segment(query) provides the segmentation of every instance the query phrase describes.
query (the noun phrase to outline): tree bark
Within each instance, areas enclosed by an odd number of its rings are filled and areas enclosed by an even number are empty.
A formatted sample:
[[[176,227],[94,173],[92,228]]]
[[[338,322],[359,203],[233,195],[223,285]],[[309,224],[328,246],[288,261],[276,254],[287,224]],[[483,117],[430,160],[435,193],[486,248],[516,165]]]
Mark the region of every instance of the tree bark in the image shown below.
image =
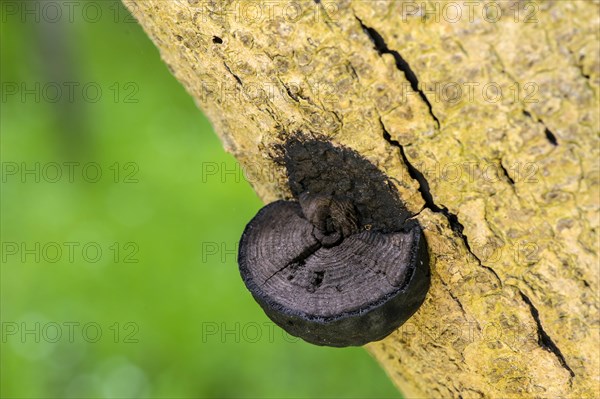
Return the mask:
[[[599,258],[599,78],[599,1],[496,2],[306,1],[225,2],[130,0],[124,2],[160,50],[165,62],[208,116],[227,150],[238,158],[259,196],[266,202],[291,197],[284,168],[274,160],[277,146],[297,132],[326,138],[331,144],[354,149],[390,177],[408,208],[423,226],[431,254],[431,287],[425,302],[409,321],[390,336],[367,346],[405,396],[433,398],[600,397],[598,292]]]

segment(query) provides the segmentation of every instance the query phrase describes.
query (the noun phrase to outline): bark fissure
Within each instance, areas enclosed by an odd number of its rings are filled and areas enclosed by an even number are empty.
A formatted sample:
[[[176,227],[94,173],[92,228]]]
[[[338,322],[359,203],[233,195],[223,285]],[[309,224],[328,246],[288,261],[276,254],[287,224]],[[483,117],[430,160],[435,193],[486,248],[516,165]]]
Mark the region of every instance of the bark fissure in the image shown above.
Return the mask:
[[[388,48],[382,36],[375,29],[364,24],[362,20],[355,15],[356,20],[359,22],[363,31],[369,38],[373,44],[379,55],[386,54],[390,54],[394,58],[397,69],[403,72],[411,87],[419,96],[428,108],[429,113],[436,125],[436,129],[440,129],[440,123],[436,115],[434,114],[432,106],[429,100],[421,88],[417,77],[413,70],[405,59],[401,55],[398,51]]]
[[[544,133],[546,137],[546,138],[553,146],[557,146],[559,144],[555,135],[542,120],[538,118],[538,119],[534,118],[527,110],[522,110],[523,115],[537,123],[540,123],[544,128]]]
[[[538,344],[545,350],[554,354],[563,368],[564,368],[569,372],[571,379],[576,375],[566,362],[566,360],[561,351],[544,329],[541,323],[538,310],[533,304],[529,297],[519,290],[520,295],[525,303],[528,305],[531,314],[535,322],[537,327],[538,339]]]
[[[556,137],[553,132],[552,132],[547,128],[549,127],[545,127],[545,131],[544,132],[548,141],[549,141],[552,145],[557,146],[558,144]],[[542,122],[541,122],[542,124],[544,123]]]
[[[299,100],[298,96],[293,93],[292,92],[291,90],[285,83],[281,82],[284,87],[286,91],[286,92],[290,98],[296,102],[299,102]]]
[[[235,79],[239,85],[243,86],[243,84],[241,80],[238,75],[235,74],[230,68],[227,64],[228,63],[224,62],[223,63],[226,69]]]
[[[591,77],[590,75],[585,73],[583,69],[583,66],[579,64],[576,64],[576,66],[580,74],[585,80],[590,81]]]
[[[402,159],[408,170],[410,176],[418,182],[419,186],[419,191],[425,203],[425,207],[436,213],[442,214],[448,221],[451,228],[459,237],[463,242],[467,250],[474,258],[478,265],[491,272],[498,281],[500,286],[502,286],[502,281],[494,269],[483,264],[481,260],[472,250],[468,238],[464,233],[464,226],[460,222],[457,215],[449,211],[448,207],[442,206],[438,206],[435,202],[431,193],[429,184],[423,173],[418,170],[407,158],[404,147],[397,141],[392,139],[383,122],[380,117],[379,121],[383,132],[383,138],[391,145],[398,148]]]
[[[584,60],[585,55],[581,55],[578,60],[575,55],[574,51],[568,47],[567,51],[568,50],[573,59],[573,64],[578,70],[581,77],[582,77],[589,82],[591,77],[590,75],[584,72],[583,60]]]
[[[527,117],[537,123],[540,123],[544,128],[544,132],[547,140],[554,146],[558,145],[557,139],[555,135],[547,126],[541,119],[536,119],[525,109],[523,104],[521,102],[522,109],[522,113]],[[514,78],[511,74],[507,72],[504,66],[504,62],[502,60],[501,54],[497,52],[494,46],[491,47],[493,51],[501,65],[500,72],[511,80],[511,84],[518,84],[518,80]],[[585,77],[585,76],[580,68],[581,75]]]
[[[451,290],[443,279],[440,280],[440,281],[450,296],[458,306],[460,309],[462,313],[466,320],[467,313],[465,310],[463,305],[459,299],[453,294]]]
[[[508,181],[513,187],[515,183],[513,179],[509,174],[507,170],[504,165],[503,166],[501,159],[499,162],[500,167],[503,172],[504,175]]]

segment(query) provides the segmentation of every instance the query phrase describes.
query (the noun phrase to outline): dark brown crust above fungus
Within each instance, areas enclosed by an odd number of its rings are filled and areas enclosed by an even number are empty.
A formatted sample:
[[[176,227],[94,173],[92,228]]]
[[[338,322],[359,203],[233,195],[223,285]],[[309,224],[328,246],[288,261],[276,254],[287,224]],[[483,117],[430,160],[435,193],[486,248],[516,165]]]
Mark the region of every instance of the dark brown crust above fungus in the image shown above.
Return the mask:
[[[317,208],[289,201],[278,201],[265,206],[246,227],[241,239],[238,260],[242,277],[247,287],[269,317],[289,333],[315,344],[341,347],[362,345],[385,337],[406,321],[422,303],[429,287],[429,261],[426,243],[420,227],[417,223],[408,223],[402,231],[387,233],[364,231],[348,235],[348,224],[338,220],[338,228],[347,232],[334,246],[324,245],[320,233],[330,234],[332,231],[323,231],[323,215],[330,216],[340,208],[352,219],[344,200],[334,200],[328,205],[319,197]],[[321,216],[311,218],[312,223],[306,219],[302,209],[316,209],[324,204],[332,209],[321,212]]]

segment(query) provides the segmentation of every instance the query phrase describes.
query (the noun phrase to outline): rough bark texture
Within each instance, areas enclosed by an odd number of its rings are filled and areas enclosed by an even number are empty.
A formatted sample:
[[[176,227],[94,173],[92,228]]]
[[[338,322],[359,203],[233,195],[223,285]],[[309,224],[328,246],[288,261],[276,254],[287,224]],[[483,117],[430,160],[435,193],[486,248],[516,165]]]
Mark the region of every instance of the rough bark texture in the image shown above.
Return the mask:
[[[367,346],[407,397],[540,397],[599,398],[598,241],[599,215],[599,5],[597,1],[511,2],[364,1],[228,2],[126,0],[126,4],[159,48],[163,58],[211,120],[226,149],[239,159],[264,202],[290,197],[284,166],[274,161],[277,144],[299,131],[358,151],[392,179],[409,210],[416,214],[425,231],[432,257],[432,285],[424,305],[404,326],[387,338]]]

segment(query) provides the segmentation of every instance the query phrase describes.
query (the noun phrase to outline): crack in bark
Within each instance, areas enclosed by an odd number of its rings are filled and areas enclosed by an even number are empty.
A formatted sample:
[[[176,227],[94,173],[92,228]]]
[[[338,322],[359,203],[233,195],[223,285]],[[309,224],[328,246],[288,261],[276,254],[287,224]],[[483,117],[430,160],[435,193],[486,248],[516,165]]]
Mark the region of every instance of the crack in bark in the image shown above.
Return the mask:
[[[514,186],[515,182],[514,181],[509,174],[507,170],[502,163],[501,159],[500,161],[499,159],[499,164],[502,171],[503,171],[504,175],[511,185]]]
[[[522,107],[522,114],[529,118],[535,122],[542,124],[546,138],[554,147],[558,145],[557,139],[555,135],[545,124],[541,119],[537,120],[533,118],[531,114],[526,110]],[[501,65],[500,72],[504,75],[511,79],[513,83],[517,83],[517,80],[509,73],[508,73],[504,67],[500,54],[496,51],[494,46],[491,46],[493,51]],[[585,76],[580,68],[580,71],[585,78]],[[570,50],[568,51],[572,54]]]
[[[581,76],[582,77],[589,82],[591,78],[591,76],[590,75],[585,73],[582,65],[577,63],[575,65],[579,72]]]
[[[563,368],[569,372],[571,379],[576,376],[573,370],[569,366],[560,350],[548,334],[544,330],[539,317],[539,313],[536,307],[534,306],[529,297],[527,297],[520,289],[519,292],[522,299],[528,306],[531,314],[537,326],[538,341],[538,345],[547,351],[554,354]]]
[[[234,73],[232,71],[229,66],[228,66],[226,62],[223,62],[224,65],[226,69],[236,80],[239,85],[243,86],[243,84],[240,78]]]
[[[483,264],[477,255],[472,250],[467,237],[464,233],[464,227],[459,221],[457,215],[449,211],[447,207],[443,206],[438,206],[433,199],[428,182],[422,173],[416,168],[412,164],[407,157],[403,146],[397,141],[392,139],[383,122],[380,116],[379,120],[383,133],[383,138],[391,145],[398,148],[403,161],[407,168],[410,176],[419,183],[419,191],[425,203],[425,207],[429,209],[433,212],[442,214],[447,220],[452,230],[460,237],[469,253],[475,258],[479,266],[482,267],[492,273],[498,281],[500,286],[503,286],[502,281],[494,269]]]
[[[466,319],[467,314],[462,304],[458,298],[454,295],[448,286],[446,282],[441,279],[440,281],[450,296],[459,307],[465,318]]]
[[[360,82],[360,78],[357,73],[355,68],[354,67],[350,61],[348,64],[348,66],[352,74],[356,80]]]
[[[354,16],[359,23],[363,31],[369,38],[380,56],[383,54],[389,54],[393,56],[397,69],[403,72],[406,78],[410,84],[412,89],[417,93],[428,108],[429,113],[436,125],[438,130],[440,127],[440,123],[434,112],[431,104],[427,97],[421,89],[418,79],[416,75],[406,60],[401,55],[398,51],[388,48],[382,36],[373,28],[365,25],[361,19],[355,15]]]
[[[544,127],[544,131],[546,138],[553,146],[557,146],[558,144],[557,139],[555,135],[547,126],[543,121],[542,119],[538,119],[536,120],[528,111],[524,110],[522,112],[524,116],[525,116],[537,123],[539,123]]]
[[[282,82],[283,85],[289,97],[296,102],[299,102],[299,98],[295,95],[287,85]]]
[[[585,73],[584,71],[584,67],[582,63],[583,60],[585,56],[585,54],[580,56],[578,61],[574,52],[574,51],[567,47],[567,49],[569,53],[574,60],[573,64],[578,70],[580,75],[589,82],[591,77],[590,75]]]
[[[545,128],[545,134],[547,139],[552,145],[556,146],[558,145],[556,137],[546,126]],[[543,122],[542,123],[543,125]],[[544,125],[545,127],[545,124]]]

